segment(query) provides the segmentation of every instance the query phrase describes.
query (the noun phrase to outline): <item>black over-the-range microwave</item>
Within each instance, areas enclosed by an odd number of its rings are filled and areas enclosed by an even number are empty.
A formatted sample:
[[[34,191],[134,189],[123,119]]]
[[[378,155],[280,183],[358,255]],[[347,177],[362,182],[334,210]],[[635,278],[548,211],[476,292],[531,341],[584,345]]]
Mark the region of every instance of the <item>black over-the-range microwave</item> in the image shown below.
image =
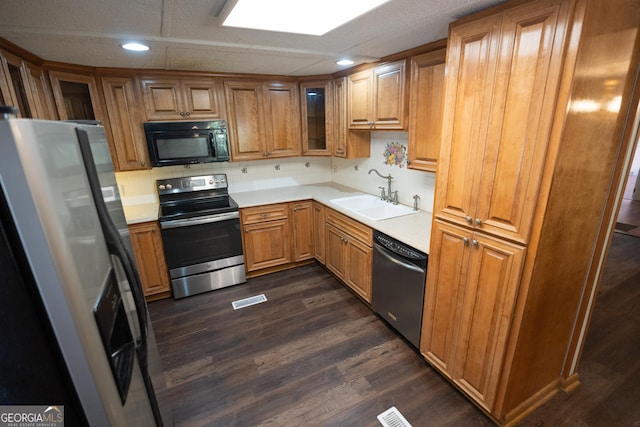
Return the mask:
[[[229,150],[226,123],[223,119],[213,121],[189,122],[146,122],[144,126],[151,164],[155,167],[160,166],[182,165],[200,163],[221,162],[229,160]]]

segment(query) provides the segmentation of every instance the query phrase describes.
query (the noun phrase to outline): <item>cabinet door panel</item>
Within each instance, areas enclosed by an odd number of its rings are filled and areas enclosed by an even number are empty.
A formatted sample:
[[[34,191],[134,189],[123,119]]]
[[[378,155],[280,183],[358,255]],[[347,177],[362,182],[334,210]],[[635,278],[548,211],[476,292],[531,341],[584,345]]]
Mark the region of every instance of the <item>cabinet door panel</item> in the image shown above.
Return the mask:
[[[340,157],[347,157],[347,139],[348,135],[347,108],[347,82],[346,77],[334,80],[333,84],[334,92],[333,106],[335,131],[334,131],[333,156]]]
[[[129,227],[130,231],[131,241],[145,296],[148,296],[160,293],[168,293],[170,290],[169,278],[158,224],[154,223],[146,223],[134,224]]]
[[[141,82],[142,86],[144,103],[145,104],[146,116],[148,120],[174,120],[181,117],[182,107],[179,96],[179,81],[171,79],[143,79]]]
[[[464,239],[470,240],[470,231],[436,220],[432,232],[431,248],[427,276],[420,348],[422,354],[445,374],[450,376],[453,366],[458,324],[462,308],[461,304],[466,278],[466,266],[468,262],[468,250]]]
[[[558,19],[566,19],[566,9],[569,3],[563,2],[562,8],[557,4],[561,1],[553,0],[510,10],[504,13],[499,66],[497,73],[487,147],[476,216],[482,220],[482,230],[522,242],[527,240],[541,180],[550,132],[556,90],[558,85],[565,25],[558,25]]]
[[[51,92],[47,81],[46,76],[41,67],[36,66],[25,61],[23,61],[23,66],[24,72],[29,81],[30,90],[28,94],[29,103],[33,106],[32,111],[34,118],[49,120],[56,120],[57,118],[53,104],[53,100],[51,96]]]
[[[223,104],[219,98],[220,88],[219,83],[213,80],[208,81],[192,80],[187,80],[182,82],[183,94],[185,98],[185,108],[188,113],[190,118],[195,120],[200,119],[223,119],[224,116],[222,108]]]
[[[331,271],[340,279],[344,280],[346,276],[346,255],[345,240],[343,234],[337,229],[331,225],[327,225],[326,230],[326,266]]]
[[[321,204],[313,201],[313,231],[314,253],[315,258],[322,264],[325,264],[326,249],[326,222],[325,207]]]
[[[130,78],[104,77],[101,80],[109,119],[110,129],[113,136],[113,143],[115,150],[113,154],[115,164],[120,171],[142,169],[146,168],[149,163],[145,137],[141,124],[142,118],[138,108],[139,102],[135,92],[133,82]]]
[[[293,203],[291,206],[291,211],[293,238],[293,261],[300,261],[313,258],[314,252],[313,223],[314,222],[313,213],[312,202],[305,202]]]
[[[410,64],[411,76],[410,112],[409,125],[408,157],[409,161],[408,168],[436,172],[442,132],[442,115],[443,105],[446,49],[436,51],[413,57]]]
[[[472,218],[475,213],[479,183],[476,168],[482,165],[494,79],[496,65],[500,16],[494,16],[454,28],[450,33],[445,96],[444,123],[442,139],[443,143],[439,168],[439,176],[443,178],[442,183],[438,185],[434,209],[436,214],[458,223],[466,224],[466,217]]]
[[[374,91],[373,98],[375,102],[372,119],[375,123],[376,129],[403,129],[405,121],[405,60],[387,65],[374,68]]]
[[[493,404],[498,383],[501,377],[507,338],[510,327],[525,254],[525,248],[486,236],[475,232],[470,249],[470,257],[467,283],[464,296],[464,303],[456,353],[456,365],[453,379],[480,403],[490,410]]]
[[[279,83],[267,85],[266,94],[266,116],[269,121],[267,124],[267,131],[268,157],[274,157],[295,156],[301,154],[300,119],[299,98],[296,84],[292,83],[287,84]]]
[[[367,129],[371,128],[373,119],[372,115],[373,103],[373,85],[372,72],[369,70],[349,75],[348,77],[348,127],[358,129]]]
[[[60,120],[98,120],[105,123],[105,118],[103,113],[98,89],[95,77],[93,76],[50,70],[49,75],[54,96],[55,103]],[[76,91],[81,88],[80,94]]]
[[[247,251],[245,255],[247,272],[269,267],[284,264],[291,261],[290,249],[289,230],[288,220],[278,220],[265,223],[261,223],[244,226],[245,250]]]
[[[262,158],[265,152],[264,136],[262,134],[262,119],[259,105],[263,101],[260,89],[260,83],[242,82],[225,82],[225,90],[228,109],[227,114],[231,156],[234,161]]]
[[[372,248],[352,239],[350,237],[347,245],[347,266],[346,275],[344,279],[346,284],[357,293],[366,301],[370,303],[371,299],[372,265]]]

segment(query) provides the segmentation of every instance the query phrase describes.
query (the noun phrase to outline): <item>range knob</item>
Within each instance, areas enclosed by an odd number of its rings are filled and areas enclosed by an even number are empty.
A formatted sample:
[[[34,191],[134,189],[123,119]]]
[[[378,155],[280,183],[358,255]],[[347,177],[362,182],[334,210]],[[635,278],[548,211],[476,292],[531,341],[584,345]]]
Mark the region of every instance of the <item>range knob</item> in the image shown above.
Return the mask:
[[[211,185],[215,182],[213,181],[215,180],[211,179],[207,182]]]
[[[160,189],[158,190],[163,190],[165,189],[165,185],[161,184],[160,184],[158,188]]]
[[[171,188],[172,190],[172,185],[170,184],[166,184],[166,189],[170,190]]]

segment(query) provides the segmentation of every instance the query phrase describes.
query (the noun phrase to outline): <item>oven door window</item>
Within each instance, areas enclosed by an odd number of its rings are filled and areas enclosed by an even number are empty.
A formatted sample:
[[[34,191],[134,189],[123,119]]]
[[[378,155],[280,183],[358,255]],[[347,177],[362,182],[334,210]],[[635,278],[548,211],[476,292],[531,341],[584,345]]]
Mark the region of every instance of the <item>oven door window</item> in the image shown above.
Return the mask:
[[[169,269],[184,267],[240,255],[243,255],[239,219],[235,219],[217,222],[166,229],[162,229],[162,236],[167,263]]]

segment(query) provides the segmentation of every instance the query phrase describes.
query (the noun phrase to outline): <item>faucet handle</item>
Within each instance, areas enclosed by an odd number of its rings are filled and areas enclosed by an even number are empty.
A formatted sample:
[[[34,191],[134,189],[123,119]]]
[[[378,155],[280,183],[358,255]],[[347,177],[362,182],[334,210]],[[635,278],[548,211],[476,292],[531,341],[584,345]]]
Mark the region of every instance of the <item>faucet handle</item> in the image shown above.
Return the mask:
[[[394,205],[397,205],[398,203],[398,192],[397,190],[392,192],[389,195],[389,201],[392,201]],[[392,199],[391,194],[393,194],[393,198]]]
[[[381,189],[381,200],[385,200],[386,199],[385,188],[381,186],[377,188]]]
[[[420,196],[416,194],[416,195],[413,196],[414,201],[414,205],[413,207],[414,211],[418,211],[418,200],[420,200]]]

